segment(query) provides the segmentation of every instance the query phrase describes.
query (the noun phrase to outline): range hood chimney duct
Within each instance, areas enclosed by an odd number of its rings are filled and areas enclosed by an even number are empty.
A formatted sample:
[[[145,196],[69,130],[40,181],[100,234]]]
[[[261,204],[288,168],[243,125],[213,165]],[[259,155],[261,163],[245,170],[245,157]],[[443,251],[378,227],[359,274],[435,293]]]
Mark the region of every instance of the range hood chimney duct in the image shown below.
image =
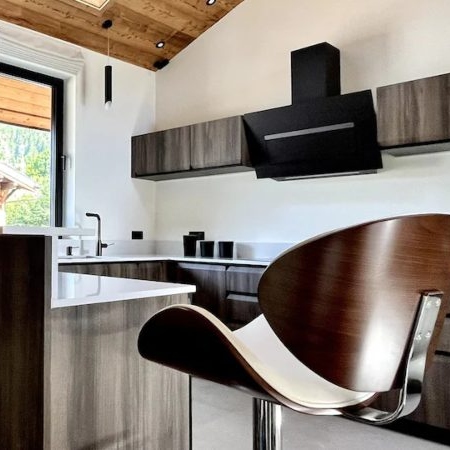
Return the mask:
[[[327,43],[321,43],[309,47],[291,52],[291,75],[292,97],[292,104],[297,104],[306,100],[341,95],[340,68],[340,50]]]
[[[340,95],[340,50],[325,42],[291,52],[292,105],[243,115],[251,160],[258,178],[273,178],[279,181],[294,179],[368,173],[373,173],[382,167],[381,155],[377,140],[376,120],[371,90]]]

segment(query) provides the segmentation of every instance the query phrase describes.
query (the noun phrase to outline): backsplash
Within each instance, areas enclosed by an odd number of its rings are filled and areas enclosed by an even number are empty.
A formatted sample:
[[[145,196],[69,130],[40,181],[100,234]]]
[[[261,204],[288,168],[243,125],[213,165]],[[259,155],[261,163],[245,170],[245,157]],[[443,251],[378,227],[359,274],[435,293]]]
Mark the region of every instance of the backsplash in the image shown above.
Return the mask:
[[[294,243],[279,242],[277,243],[245,242],[235,242],[234,249],[234,258],[238,259],[257,260],[267,261],[273,259],[287,249],[294,245]],[[162,240],[160,241],[155,241],[155,251],[157,255],[178,256],[183,256],[183,245],[182,241]],[[218,243],[216,240],[214,248],[214,256],[218,258]],[[198,247],[197,248],[197,256],[201,255],[200,254]]]
[[[129,255],[150,255],[155,254],[155,241],[147,240],[105,240],[104,242],[109,246],[103,250],[103,254],[106,256]],[[58,242],[58,255],[62,256],[67,254],[67,246],[73,246],[73,255],[95,255],[96,243],[96,239],[60,239]]]
[[[182,241],[162,241],[140,240],[107,240],[106,244],[114,244],[103,250],[103,256],[138,255],[183,256],[183,245]],[[295,243],[280,242],[276,243],[244,242],[235,242],[233,255],[235,259],[270,261],[290,247]],[[63,256],[67,255],[67,247],[71,246],[73,256],[84,255],[95,255],[96,239],[60,239],[58,242],[58,255]],[[218,245],[215,241],[214,253],[214,257],[218,257]],[[198,247],[196,255],[200,255]]]

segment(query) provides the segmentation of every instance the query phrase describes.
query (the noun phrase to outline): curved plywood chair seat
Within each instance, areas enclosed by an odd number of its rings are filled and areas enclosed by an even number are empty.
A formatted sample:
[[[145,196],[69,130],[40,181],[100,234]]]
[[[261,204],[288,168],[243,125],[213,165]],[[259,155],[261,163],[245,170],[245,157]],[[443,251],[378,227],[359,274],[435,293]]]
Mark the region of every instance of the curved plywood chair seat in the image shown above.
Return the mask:
[[[450,215],[430,214],[392,218],[359,225],[320,236],[291,248],[275,260],[264,273],[258,286],[258,298],[263,315],[236,332],[232,332],[208,311],[195,306],[173,306],[161,311],[149,320],[142,330],[139,339],[139,351],[145,358],[197,376],[248,391],[256,397],[268,398],[297,410],[317,414],[338,414],[366,407],[378,393],[406,387],[409,363],[420,361],[413,371],[423,375],[424,359],[433,355],[438,334],[434,332],[430,345],[414,344],[420,326],[439,331],[446,314],[450,289]],[[363,411],[369,419],[385,423],[398,417],[397,412],[389,417],[370,411]],[[412,386],[421,386],[422,379],[412,379]],[[434,318],[428,311],[436,310]]]
[[[372,397],[373,393],[351,391],[332,384],[314,373],[292,355],[276,336],[262,315],[240,330],[232,332],[212,314],[200,307],[184,305],[174,305],[159,311],[143,328],[140,335],[138,345],[141,355],[146,358],[199,377],[242,389],[247,389],[255,396],[275,399],[279,402],[294,409],[305,412],[324,413],[333,414],[330,410],[359,404]],[[151,341],[158,345],[147,345]]]

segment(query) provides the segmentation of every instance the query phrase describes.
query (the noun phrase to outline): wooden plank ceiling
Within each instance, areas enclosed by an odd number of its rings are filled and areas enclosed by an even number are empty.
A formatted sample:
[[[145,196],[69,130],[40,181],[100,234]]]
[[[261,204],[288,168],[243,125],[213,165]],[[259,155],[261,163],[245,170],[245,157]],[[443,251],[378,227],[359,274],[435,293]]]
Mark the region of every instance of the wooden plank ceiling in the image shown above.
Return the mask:
[[[52,91],[50,87],[5,76],[0,76],[0,122],[15,125],[44,130],[51,130]]]
[[[110,55],[116,58],[155,71],[154,63],[158,61],[170,60],[200,35],[244,0],[218,0],[211,6],[207,5],[206,0],[111,0],[100,10],[75,0],[0,0],[0,19],[70,42],[103,54],[107,53],[107,31],[101,27],[104,20],[112,20],[114,25],[109,29],[110,41]],[[155,46],[160,40],[166,44],[160,49]]]

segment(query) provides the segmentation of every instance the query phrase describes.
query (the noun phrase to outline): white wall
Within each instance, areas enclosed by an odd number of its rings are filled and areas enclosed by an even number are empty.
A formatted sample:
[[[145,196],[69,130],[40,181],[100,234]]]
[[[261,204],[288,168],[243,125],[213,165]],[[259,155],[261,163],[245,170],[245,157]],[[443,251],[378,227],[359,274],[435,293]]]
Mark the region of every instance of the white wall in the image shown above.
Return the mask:
[[[443,73],[450,72],[450,28],[448,22],[450,3],[446,0],[339,0],[246,0],[183,51],[163,70],[156,74],[156,128],[161,129],[290,104],[290,51],[320,42],[326,41],[341,49],[342,92],[350,92]],[[258,180],[250,173],[161,182],[156,183],[156,237],[161,240],[180,240],[183,233],[193,228],[205,230],[209,238],[259,242],[276,241],[296,241],[325,230],[370,219],[405,213],[435,211],[450,212],[450,152],[400,158],[384,157],[385,168],[377,175],[294,181],[280,183],[270,180]]]
[[[83,50],[85,61],[85,71],[83,85],[77,92],[75,142],[75,222],[90,227],[95,226],[95,220],[84,217],[86,211],[98,212],[102,218],[103,237],[107,239],[131,239],[131,230],[143,230],[145,239],[150,239],[154,232],[154,184],[131,178],[131,136],[152,131],[154,126],[155,76],[153,72],[113,59],[113,103],[109,111],[105,111],[103,104],[104,88],[104,67],[106,58],[94,52]]]

